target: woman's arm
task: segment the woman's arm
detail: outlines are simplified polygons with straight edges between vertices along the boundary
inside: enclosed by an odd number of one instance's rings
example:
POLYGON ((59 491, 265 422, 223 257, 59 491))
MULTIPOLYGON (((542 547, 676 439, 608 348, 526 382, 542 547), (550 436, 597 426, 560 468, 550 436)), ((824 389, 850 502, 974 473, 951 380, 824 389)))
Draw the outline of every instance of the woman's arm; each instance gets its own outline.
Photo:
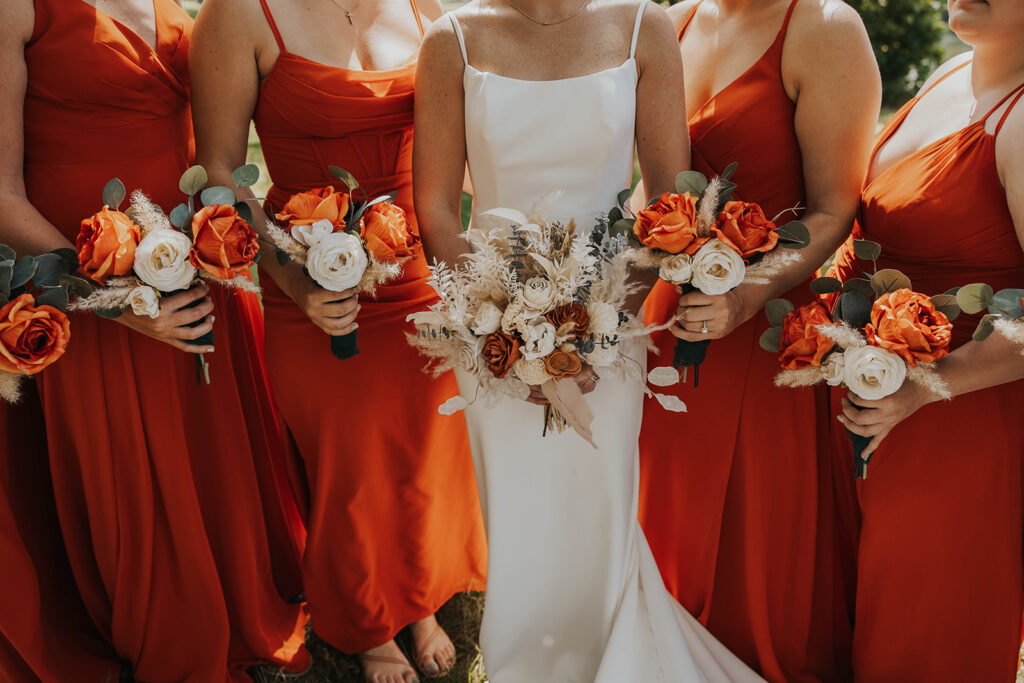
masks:
MULTIPOLYGON (((938 371, 954 397, 980 390, 1024 379, 1024 348, 995 332, 983 342, 969 342, 938 362, 938 371)), ((870 455, 895 426, 924 406, 942 399, 916 383, 907 382, 895 395, 876 401, 862 399, 851 392, 843 401, 843 414, 838 416, 839 421, 855 434, 873 437, 864 454, 870 455)), ((1019 240, 1024 249, 1024 106, 1018 103, 998 136, 996 149, 997 167, 1005 189, 1009 208, 1019 240)))
MULTIPOLYGON (((196 135, 197 162, 206 168, 212 184, 233 187, 232 171, 245 163, 248 146, 249 127, 259 94, 262 60, 266 73, 272 66, 268 52, 276 51, 276 42, 259 5, 255 0, 206 0, 197 18, 190 49, 193 118, 196 135)), ((264 241, 264 256, 260 261, 260 268, 304 311, 311 321, 329 335, 341 336, 357 328, 355 321, 359 308, 354 290, 338 293, 321 289, 293 262, 281 265, 268 241, 264 241)), ((266 216, 252 200, 253 229, 266 239, 266 216)), ((237 191, 237 197, 251 200, 255 197, 247 187, 237 191)))
POLYGON ((798 5, 784 53, 784 82, 796 95, 795 127, 802 154, 807 206, 802 219, 811 232, 811 244, 800 252, 802 258, 784 268, 768 285, 743 284, 723 296, 707 296, 697 292, 680 297, 681 324, 672 330, 678 337, 691 341, 724 337, 763 309, 765 304, 808 279, 850 234, 867 166, 881 99, 880 76, 863 23, 855 11, 841 2, 829 1, 822 6, 812 3, 798 5), (705 320, 711 334, 699 334, 705 320))

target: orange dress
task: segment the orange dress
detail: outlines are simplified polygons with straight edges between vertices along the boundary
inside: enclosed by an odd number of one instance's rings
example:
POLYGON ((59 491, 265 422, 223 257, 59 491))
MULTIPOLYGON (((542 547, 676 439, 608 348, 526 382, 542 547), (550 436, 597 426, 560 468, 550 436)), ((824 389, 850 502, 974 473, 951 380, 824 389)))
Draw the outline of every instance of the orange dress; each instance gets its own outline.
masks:
MULTIPOLYGON (((853 669, 857 681, 1014 681, 1024 609, 1024 544, 1022 540, 1024 513, 1024 425, 1019 416, 1024 400, 1024 380, 926 405, 895 427, 874 453, 866 480, 854 483, 852 450, 843 428, 833 421, 836 482, 841 515, 854 546, 846 548, 846 576, 856 575, 856 593, 851 605, 854 620, 853 669)), ((870 239, 883 245, 878 268, 895 268, 908 275, 917 291, 933 294, 974 282, 986 282, 997 290, 1024 285, 1024 258, 996 167, 995 139, 1012 106, 1024 96, 1024 83, 983 119, 914 153, 880 173, 864 187, 854 239, 870 239), (985 120, 1004 110, 993 135, 985 131, 985 120)), ((856 261, 851 240, 838 253, 830 274, 845 280, 871 271, 871 265, 856 261)), ((968 342, 979 316, 962 316, 954 322, 953 348, 968 342)), ((921 97, 917 97, 898 112, 880 137, 875 152, 889 140, 921 97)), ((833 391, 833 414, 838 414, 844 389, 833 391)))
MULTIPOLYGON (((406 625, 433 614, 456 593, 482 587, 486 560, 485 539, 464 419, 438 415, 437 406, 458 392, 453 375, 433 379, 423 372, 424 360, 405 342, 406 316, 436 301, 421 250, 397 282, 380 288, 374 298, 363 298, 358 322, 360 355, 341 362, 330 353, 328 337, 267 277, 263 278, 266 314, 267 362, 278 406, 302 456, 310 491, 307 545, 303 561, 305 589, 316 634, 343 652, 357 653, 385 643, 406 625)), ((280 57, 262 84, 254 119, 274 186, 269 194, 268 213, 277 212, 292 194, 337 183, 327 171, 328 165, 341 166, 356 176, 371 197, 395 191, 412 230, 418 234, 411 189, 414 64, 390 71, 356 71, 325 66, 288 52, 265 0, 260 0, 280 48, 280 57)))
MULTIPOLYGON (((215 288, 217 353, 211 358, 211 385, 197 384, 193 356, 92 314, 73 315, 73 339, 64 358, 40 375, 53 486, 67 553, 82 599, 99 631, 133 667, 135 679, 149 682, 245 680, 244 667, 260 660, 306 666, 301 609, 285 602, 274 587, 266 509, 283 518, 272 481, 264 481, 279 438, 260 364, 258 298, 215 288)), ((107 179, 119 176, 130 190, 140 188, 166 209, 179 201, 178 178, 190 162, 192 133, 188 104, 187 55, 192 20, 171 0, 155 0, 157 43, 155 50, 127 28, 82 0, 35 0, 36 25, 24 52, 29 76, 25 104, 25 182, 30 202, 72 241, 83 218, 99 209, 99 194, 107 179)), ((294 544, 275 553, 296 555, 294 544)))
MULTIPOLYGON (((640 441, 640 519, 669 590, 724 644, 769 680, 796 682, 833 678, 834 665, 828 625, 831 621, 831 503, 823 498, 831 484, 817 461, 820 414, 824 411, 825 392, 813 389, 780 389, 772 382, 779 369, 777 357, 759 348, 759 337, 770 325, 762 312, 710 346, 695 389, 692 381, 669 388, 689 406, 687 414, 669 414, 648 398, 640 441)), ((806 204, 801 152, 794 126, 795 107, 782 83, 781 60, 788 24, 797 2, 793 0, 776 40, 756 63, 689 118, 693 167, 709 176, 721 173, 732 161, 740 164, 734 178, 739 198, 759 203, 769 217, 806 204)), ((647 324, 663 323, 676 313, 679 297, 672 285, 658 281, 644 305, 647 324)), ((659 351, 648 356, 648 368, 671 365, 676 338, 666 330, 653 336, 659 351)), ((805 283, 784 296, 799 305, 813 296, 805 283)), ((679 34, 681 39, 697 11, 695 7, 679 34)))

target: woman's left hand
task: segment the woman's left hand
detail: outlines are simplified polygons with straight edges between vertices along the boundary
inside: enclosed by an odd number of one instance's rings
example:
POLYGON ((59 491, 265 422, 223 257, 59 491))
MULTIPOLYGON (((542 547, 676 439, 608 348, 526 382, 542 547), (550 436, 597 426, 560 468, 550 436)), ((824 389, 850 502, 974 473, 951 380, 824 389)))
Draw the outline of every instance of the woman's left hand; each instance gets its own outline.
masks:
POLYGON ((872 455, 894 427, 922 407, 935 400, 936 396, 920 385, 914 382, 907 381, 895 394, 879 400, 870 400, 862 398, 850 391, 842 400, 842 413, 836 417, 851 433, 872 438, 862 455, 864 459, 872 455))
POLYGON ((692 342, 724 338, 747 320, 745 302, 742 295, 737 289, 722 295, 710 296, 697 292, 692 292, 680 297, 678 312, 679 320, 670 330, 677 338, 692 342))

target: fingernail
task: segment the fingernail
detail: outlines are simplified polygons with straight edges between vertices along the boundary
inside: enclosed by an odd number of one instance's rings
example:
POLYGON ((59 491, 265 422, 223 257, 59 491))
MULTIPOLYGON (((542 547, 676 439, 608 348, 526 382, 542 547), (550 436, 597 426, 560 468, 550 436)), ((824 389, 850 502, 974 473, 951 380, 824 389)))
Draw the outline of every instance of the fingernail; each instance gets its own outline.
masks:
POLYGON ((215 352, 215 348, 213 347, 208 347, 206 351, 206 353, 211 353, 215 352))
POLYGON ((432 664, 427 667, 427 668, 432 671, 433 671, 437 670, 437 666, 434 664, 432 664))
POLYGON ((215 316, 211 315, 210 317, 209 315, 209 322, 211 323, 215 322, 216 319, 215 316))

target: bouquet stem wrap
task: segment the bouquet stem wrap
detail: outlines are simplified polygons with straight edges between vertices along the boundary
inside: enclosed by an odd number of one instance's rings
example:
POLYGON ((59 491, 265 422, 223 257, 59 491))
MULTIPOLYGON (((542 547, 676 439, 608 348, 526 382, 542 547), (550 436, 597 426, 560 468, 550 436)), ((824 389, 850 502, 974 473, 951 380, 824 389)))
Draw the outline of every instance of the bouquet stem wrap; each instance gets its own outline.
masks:
MULTIPOLYGON (((684 382, 685 380, 685 368, 694 367, 694 387, 699 387, 699 368, 705 359, 711 340, 704 340, 693 342, 677 338, 673 358, 673 366, 677 369, 684 368, 684 382)), ((681 287, 683 295, 696 291, 692 285, 686 284, 681 287)))
MULTIPOLYGON (((870 455, 866 458, 861 456, 873 438, 856 434, 847 429, 845 430, 852 443, 855 460, 855 479, 867 479, 867 468, 872 456, 870 455)), ((851 403, 859 411, 861 408, 851 403)))
POLYGON ((357 345, 358 339, 358 329, 347 334, 331 337, 331 350, 334 356, 340 360, 346 360, 351 358, 360 353, 357 345))

